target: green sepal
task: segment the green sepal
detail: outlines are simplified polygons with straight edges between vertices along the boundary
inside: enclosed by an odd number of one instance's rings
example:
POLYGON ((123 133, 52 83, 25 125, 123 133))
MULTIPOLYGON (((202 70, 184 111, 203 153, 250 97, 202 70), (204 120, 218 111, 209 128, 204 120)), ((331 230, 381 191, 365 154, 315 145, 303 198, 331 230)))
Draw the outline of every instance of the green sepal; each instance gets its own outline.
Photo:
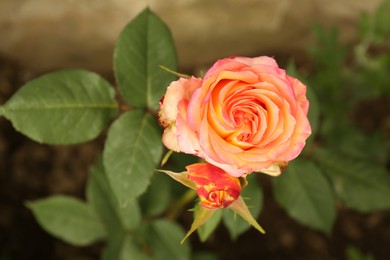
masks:
POLYGON ((168 72, 169 73, 170 73, 181 78, 185 78, 186 79, 190 78, 190 76, 186 74, 180 73, 170 69, 162 65, 159 65, 160 68, 168 72))
POLYGON ((195 217, 190 229, 187 233, 186 235, 181 242, 181 244, 195 231, 201 226, 207 222, 213 215, 215 213, 217 209, 210 209, 200 205, 199 206, 194 215, 195 215, 195 217))
POLYGON ((164 170, 158 170, 156 171, 165 173, 175 180, 190 188, 195 190, 196 188, 196 184, 188 178, 188 172, 182 172, 178 173, 170 171, 164 170))
POLYGON ((263 228, 262 228, 251 214, 246 204, 241 196, 237 199, 237 200, 230 205, 229 208, 239 215, 244 219, 251 225, 260 232, 260 233, 265 234, 265 232, 263 228))
POLYGON ((160 166, 164 166, 169 159, 172 154, 173 154, 173 150, 168 150, 168 151, 164 156, 161 162, 160 166))

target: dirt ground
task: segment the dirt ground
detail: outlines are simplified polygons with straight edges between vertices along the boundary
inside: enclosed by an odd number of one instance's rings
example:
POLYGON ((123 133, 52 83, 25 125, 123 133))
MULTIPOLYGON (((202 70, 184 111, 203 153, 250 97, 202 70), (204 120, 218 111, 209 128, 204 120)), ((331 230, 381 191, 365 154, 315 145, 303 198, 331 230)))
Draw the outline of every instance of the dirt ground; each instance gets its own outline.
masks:
MULTIPOLYGON (((100 139, 82 145, 61 147, 42 145, 32 141, 15 131, 9 121, 0 117, 0 260, 13 259, 19 260, 36 259, 64 259, 81 260, 98 259, 103 243, 81 248, 71 246, 45 233, 36 222, 32 214, 25 206, 25 202, 55 194, 64 194, 83 198, 88 168, 102 149, 104 140, 100 139)), ((390 211, 368 214, 361 214, 345 208, 339 205, 339 212, 332 235, 328 237, 299 224, 290 218, 276 203, 273 197, 269 177, 260 176, 265 193, 264 207, 259 221, 267 229, 267 234, 263 236, 253 229, 240 236, 236 242, 231 241, 225 229, 221 226, 217 232, 207 243, 201 244, 195 234, 190 240, 194 250, 216 252, 222 260, 243 259, 345 259, 346 246, 355 246, 374 255, 376 259, 390 259, 390 211)), ((4 103, 23 83, 36 75, 32 73, 21 70, 11 62, 0 59, 0 104, 4 103)), ((389 118, 389 100, 381 107, 367 105, 365 109, 376 111, 384 118, 389 118)), ((191 222, 189 216, 183 216, 181 222, 188 228, 191 222)), ((386 120, 380 118, 371 124, 386 124, 386 120)))

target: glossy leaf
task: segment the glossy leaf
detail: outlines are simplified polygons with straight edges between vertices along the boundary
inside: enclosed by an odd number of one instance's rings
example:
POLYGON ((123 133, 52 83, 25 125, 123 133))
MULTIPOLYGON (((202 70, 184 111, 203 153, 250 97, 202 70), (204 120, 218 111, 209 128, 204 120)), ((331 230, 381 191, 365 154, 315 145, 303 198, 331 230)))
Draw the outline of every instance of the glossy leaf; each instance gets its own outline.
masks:
POLYGON ((137 199, 132 199, 134 200, 128 200, 125 204, 121 205, 118 206, 119 217, 121 220, 122 224, 127 231, 131 232, 138 228, 140 221, 141 223, 142 217, 141 210, 137 199))
POLYGON ((343 135, 338 141, 333 141, 334 147, 331 147, 337 149, 337 153, 345 154, 354 159, 361 161, 369 161, 369 162, 379 166, 385 167, 385 166, 390 155, 390 144, 383 136, 377 135, 371 134, 373 135, 366 134, 351 126, 348 130, 348 134, 343 135))
POLYGON ((73 144, 88 141, 95 138, 106 128, 113 117, 117 112, 117 105, 114 90, 108 82, 98 75, 91 72, 79 70, 66 70, 57 72, 50 73, 30 81, 20 88, 5 104, 2 109, 5 117, 11 121, 16 130, 21 132, 37 142, 52 144, 73 144))
POLYGON ((118 215, 118 204, 105 174, 103 165, 102 160, 98 160, 96 164, 91 168, 87 185, 87 198, 88 202, 92 205, 104 224, 109 235, 113 233, 115 234, 123 229, 122 224, 118 215))
POLYGON ((284 173, 280 176, 273 179, 274 193, 275 197, 278 202, 287 212, 290 216, 301 223, 322 231, 328 234, 330 233, 336 216, 336 211, 334 195, 330 184, 314 163, 303 159, 297 158, 289 164, 284 173))
POLYGON ((111 235, 123 230, 131 231, 137 228, 141 221, 141 214, 140 209, 136 200, 134 200, 121 207, 119 205, 114 193, 109 184, 109 182, 103 167, 102 160, 99 160, 91 170, 87 190, 87 196, 88 200, 93 206, 105 225, 108 232, 111 235))
POLYGON ((362 212, 368 212, 376 210, 390 209, 390 179, 386 169, 377 163, 373 163, 359 159, 359 161, 344 154, 338 153, 332 150, 321 149, 317 149, 314 154, 314 157, 324 171, 331 180, 335 191, 338 197, 342 201, 349 207, 362 212))
POLYGON ((101 221, 91 207, 83 202, 70 197, 60 196, 54 196, 28 203, 27 205, 33 212, 38 222, 46 231, 54 236, 74 245, 83 246, 88 245, 105 237, 106 235, 106 231, 101 221))
POLYGON ((111 186, 118 200, 120 207, 126 207, 127 203, 132 203, 134 199, 144 192, 149 184, 154 171, 160 160, 162 152, 161 134, 157 124, 151 115, 138 110, 132 110, 124 114, 117 120, 113 124, 108 133, 103 155, 103 163, 111 186))
POLYGON ((131 259, 144 260, 149 260, 150 258, 144 254, 139 246, 135 242, 134 237, 127 233, 123 232, 118 232, 114 234, 115 236, 110 239, 107 246, 103 252, 102 257, 103 260, 110 260, 114 259, 119 260, 127 260, 131 259))
POLYGON ((160 64, 176 71, 177 64, 176 52, 172 37, 168 27, 149 9, 146 9, 141 13, 125 27, 118 40, 115 48, 114 57, 114 65, 115 75, 123 98, 131 105, 138 107, 147 107, 154 110, 158 110, 158 103, 164 94, 169 83, 177 77, 160 68, 160 64))
POLYGON ((150 246, 152 253, 152 260, 164 260, 169 259, 182 260, 186 260, 190 259, 190 248, 189 244, 184 244, 180 245, 180 241, 184 235, 183 229, 177 224, 171 221, 165 220, 160 219, 155 221, 150 224, 147 234, 146 240, 150 246))
MULTIPOLYGON (((261 187, 256 179, 256 172, 248 176, 248 184, 242 191, 241 195, 247 203, 249 211, 254 218, 256 218, 259 216, 261 209, 263 205, 263 196, 261 187)), ((228 208, 224 210, 223 221, 229 232, 231 238, 234 240, 241 234, 248 230, 251 227, 249 223, 228 208)))
POLYGON ((171 198, 171 188, 170 184, 171 182, 170 178, 160 173, 155 173, 147 190, 140 199, 140 204, 143 211, 143 215, 152 216, 156 216, 163 213, 169 205, 171 198))

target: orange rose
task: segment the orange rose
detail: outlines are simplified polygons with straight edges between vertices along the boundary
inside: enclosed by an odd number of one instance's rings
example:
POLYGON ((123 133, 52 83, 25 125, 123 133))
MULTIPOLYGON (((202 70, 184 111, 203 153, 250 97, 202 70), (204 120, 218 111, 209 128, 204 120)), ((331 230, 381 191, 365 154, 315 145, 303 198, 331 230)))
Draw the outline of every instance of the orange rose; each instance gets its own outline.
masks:
POLYGON ((181 78, 170 85, 163 100, 160 104, 159 118, 161 123, 165 128, 163 136, 163 143, 171 150, 193 154, 222 169, 231 175, 237 177, 253 171, 260 171, 273 175, 278 175, 287 162, 297 157, 305 145, 305 141, 312 131, 307 116, 309 103, 306 97, 306 86, 296 79, 286 74, 285 70, 279 68, 275 60, 269 57, 262 56, 254 58, 234 57, 219 60, 212 66, 203 79, 192 77, 187 79, 181 78))
POLYGON ((196 184, 196 190, 198 195, 200 199, 200 204, 205 207, 210 208, 225 208, 238 199, 241 191, 241 187, 239 179, 230 175, 221 169, 213 165, 206 163, 199 163, 197 164, 193 164, 186 167, 188 171, 188 178, 196 184))

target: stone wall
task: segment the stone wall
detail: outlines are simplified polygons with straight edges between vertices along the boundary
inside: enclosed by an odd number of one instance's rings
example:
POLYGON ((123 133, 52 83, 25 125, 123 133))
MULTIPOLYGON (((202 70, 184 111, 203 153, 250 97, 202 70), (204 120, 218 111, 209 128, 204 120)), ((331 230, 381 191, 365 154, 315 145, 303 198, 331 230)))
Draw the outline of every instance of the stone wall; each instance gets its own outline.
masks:
POLYGON ((272 55, 279 52, 288 52, 305 48, 311 38, 310 29, 315 22, 340 27, 344 40, 351 40, 359 13, 365 11, 372 12, 382 0, 245 0, 151 0, 147 1, 135 0, 17 0, 0 0, 0 55, 14 60, 26 68, 36 71, 45 71, 68 67, 79 67, 102 72, 110 71, 112 66, 112 53, 116 39, 126 23, 144 8, 147 4, 171 27, 178 50, 180 65, 187 68, 212 62, 217 58, 232 55, 256 55, 263 54, 272 55))

